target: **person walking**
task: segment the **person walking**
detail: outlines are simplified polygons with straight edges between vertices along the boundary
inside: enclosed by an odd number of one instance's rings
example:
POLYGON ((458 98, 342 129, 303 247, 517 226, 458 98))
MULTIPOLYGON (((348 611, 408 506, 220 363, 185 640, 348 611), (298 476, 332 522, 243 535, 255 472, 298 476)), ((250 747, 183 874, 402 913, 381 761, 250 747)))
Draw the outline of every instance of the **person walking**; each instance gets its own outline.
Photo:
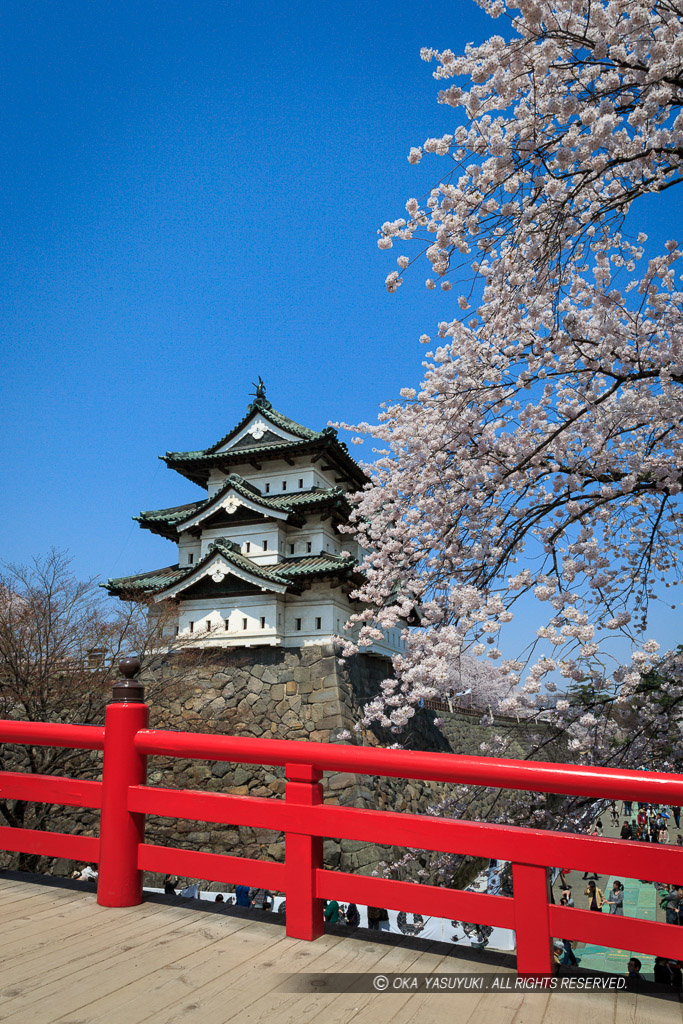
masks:
POLYGON ((602 891, 596 884, 594 880, 590 880, 584 894, 589 897, 589 910, 601 912, 605 901, 604 893, 602 891))
POLYGON ((358 928, 360 924, 360 915, 356 903, 352 903, 348 905, 345 913, 346 923, 350 928, 358 928))
POLYGON ((655 983, 667 985, 671 985, 672 981, 672 974, 666 957, 656 957, 654 964, 654 979, 655 983))
POLYGON ((620 833, 620 837, 627 840, 632 838, 632 833, 631 826, 628 820, 625 820, 622 826, 620 833))
POLYGON ((98 872, 98 867, 96 863, 89 864, 86 864, 82 870, 76 869, 70 877, 79 881, 90 883, 93 888, 97 888, 98 872))
POLYGON ((236 885, 236 905, 242 907, 248 908, 251 904, 250 891, 250 887, 243 885, 236 885))
POLYGON ((561 890, 564 892, 567 888, 571 888, 570 884, 567 881, 566 876, 574 869, 566 869, 558 868, 558 876, 561 890))
POLYGON ((610 810, 611 822, 612 826, 618 826, 619 822, 619 815, 617 806, 616 801, 613 800, 610 805, 610 810))
POLYGON ((338 902, 335 899, 330 901, 326 901, 323 912, 324 919, 327 923, 336 924, 339 922, 340 911, 338 902))
POLYGON ((623 916, 624 887, 620 881, 615 880, 611 889, 605 901, 609 905, 609 914, 623 916))
POLYGON ((681 807, 671 806, 671 811, 673 815, 676 827, 678 830, 680 827, 680 823, 681 807))
POLYGON ((638 957, 631 957, 628 962, 627 966, 626 985, 627 989, 631 989, 640 987, 642 977, 640 973, 642 967, 642 963, 638 957))
POLYGON ((623 803, 623 813, 625 817, 630 818, 632 813, 632 805, 633 801, 629 800, 629 801, 624 800, 623 803))
POLYGON ((267 890, 263 888, 253 888, 250 892, 250 906, 255 909, 259 910, 270 911, 272 903, 272 894, 267 890))
POLYGON ((368 918, 368 925, 370 929, 377 930, 382 930, 381 927, 384 922, 388 921, 388 914, 386 910, 387 909, 370 906, 368 906, 367 914, 368 918))
MULTIPOLYGON (((589 872, 585 871, 582 877, 582 881, 591 878, 598 880, 599 875, 593 871, 589 872)), ((585 830, 588 835, 593 835, 597 834, 597 823, 591 823, 585 830)), ((600 826, 602 829, 602 825, 600 821, 600 826)))
POLYGON ((663 895, 660 901, 660 905, 665 909, 666 919, 667 924, 680 924, 680 916, 681 904, 683 900, 683 887, 679 886, 671 891, 663 895))
MULTIPOLYGON (((575 956, 572 946, 571 941, 566 939, 562 939, 563 954, 560 960, 560 963, 577 966, 579 962, 575 956)), ((569 906, 570 904, 569 900, 564 892, 560 900, 560 905, 565 906, 569 906)), ((573 906, 573 899, 571 902, 571 906, 573 906)))
POLYGON ((572 891, 571 886, 567 886, 561 893, 561 898, 560 903, 566 905, 570 907, 574 907, 574 901, 572 895, 572 891))

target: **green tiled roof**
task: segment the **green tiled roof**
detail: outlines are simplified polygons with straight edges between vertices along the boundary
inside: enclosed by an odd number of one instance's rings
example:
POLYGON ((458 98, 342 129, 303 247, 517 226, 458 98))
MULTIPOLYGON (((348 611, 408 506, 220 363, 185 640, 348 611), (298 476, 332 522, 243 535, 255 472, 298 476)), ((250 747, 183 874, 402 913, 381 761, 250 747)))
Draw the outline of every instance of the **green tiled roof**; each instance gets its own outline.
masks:
MULTIPOLYGON (((311 448, 311 442, 317 442, 337 439, 330 435, 321 434, 315 437, 298 440, 280 440, 275 442, 247 447, 238 447, 219 452, 212 449, 195 451, 179 452, 168 452, 161 458, 165 461, 189 462, 210 467, 232 460, 247 461, 267 456, 306 454, 311 448)), ((337 441, 338 446, 348 454, 346 447, 342 442, 337 441)))
POLYGON ((222 486, 212 497, 185 505, 167 509, 146 511, 133 518, 145 527, 172 539, 177 539, 178 529, 185 521, 189 520, 214 503, 230 490, 234 490, 246 499, 258 504, 267 512, 268 509, 291 513, 290 519, 303 523, 303 514, 313 512, 316 508, 337 505, 348 511, 345 492, 339 487, 285 493, 274 495, 262 494, 259 489, 237 474, 231 474, 222 486))
POLYGON ((113 594, 135 592, 142 594, 152 594, 169 586, 186 576, 191 567, 180 567, 176 564, 171 566, 121 578, 110 578, 103 587, 113 594))
POLYGON ((322 432, 315 431, 302 425, 273 409, 271 403, 264 398, 257 398, 255 402, 250 404, 247 413, 243 419, 222 438, 206 450, 207 454, 213 452, 225 444, 245 427, 254 414, 259 413, 273 425, 291 434, 304 439, 312 439, 322 437, 322 432))
POLYGON ((201 450, 168 452, 160 457, 166 464, 202 486, 206 486, 210 469, 248 462, 252 463, 286 456, 290 457, 301 456, 317 451, 322 447, 338 465, 341 470, 360 486, 366 482, 366 476, 349 454, 347 446, 338 439, 336 430, 328 426, 319 432, 304 426, 276 411, 266 399, 261 397, 251 404, 245 417, 221 439, 206 449, 201 450), (258 413, 274 427, 286 431, 293 438, 283 439, 265 436, 262 443, 247 444, 244 439, 235 446, 223 452, 217 451, 238 435, 258 413))
POLYGON ((262 493, 259 489, 237 474, 230 474, 218 492, 211 498, 206 500, 203 504, 208 505, 215 501, 218 497, 232 488, 245 498, 266 508, 276 509, 280 511, 291 511, 308 509, 313 506, 325 504, 338 499, 343 499, 345 492, 338 486, 328 488, 287 492, 274 495, 262 493))
POLYGON ((210 470, 214 468, 226 469, 233 465, 247 463, 258 465, 272 459, 302 457, 323 451, 337 466, 341 472, 360 488, 368 479, 364 472, 349 454, 346 446, 330 433, 311 440, 285 441, 247 448, 232 448, 220 453, 203 451, 191 452, 169 452, 160 457, 168 467, 174 469, 201 486, 206 487, 210 470))
MULTIPOLYGON (((245 448, 229 449, 223 452, 215 452, 206 450, 182 452, 168 452, 161 458, 168 463, 175 462, 192 463, 210 468, 227 461, 231 458, 239 457, 240 461, 249 461, 250 458, 281 453, 294 454, 301 448, 301 442, 284 440, 280 442, 245 448)), ((306 451, 308 446, 303 446, 306 451)))
POLYGON ((353 558, 328 553, 324 553, 285 560, 273 565, 258 565, 238 551, 233 543, 225 539, 219 539, 212 544, 206 556, 196 565, 181 567, 176 565, 132 576, 108 580, 103 586, 112 594, 121 596, 152 595, 160 592, 192 575, 209 563, 217 552, 229 563, 263 581, 297 588, 298 584, 308 578, 319 576, 340 575, 349 576, 357 565, 353 558))
POLYGON ((139 516, 132 517, 135 521, 139 521, 144 526, 156 523, 173 526, 192 516, 198 511, 207 503, 207 499, 203 499, 198 501, 170 508, 158 510, 142 511, 139 516))
POLYGON ((319 573, 326 574, 334 572, 343 572, 355 569, 357 564, 353 557, 346 557, 326 552, 318 555, 303 556, 278 563, 271 568, 286 579, 295 579, 314 575, 319 573))

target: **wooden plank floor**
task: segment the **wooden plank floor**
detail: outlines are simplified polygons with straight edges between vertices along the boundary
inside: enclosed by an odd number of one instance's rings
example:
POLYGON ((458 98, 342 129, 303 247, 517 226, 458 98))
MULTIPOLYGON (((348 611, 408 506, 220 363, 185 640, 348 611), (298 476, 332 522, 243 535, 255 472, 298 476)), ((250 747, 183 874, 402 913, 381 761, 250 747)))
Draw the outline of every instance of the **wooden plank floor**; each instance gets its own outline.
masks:
MULTIPOLYGON (((200 911, 185 903, 148 902, 130 910, 99 908, 92 892, 30 882, 10 876, 0 878, 0 1020, 20 1024, 287 1024, 307 1024, 322 1020, 327 1024, 438 1024, 454 1018, 460 1024, 560 1024, 580 1018, 582 1024, 663 1024, 683 1022, 681 1003, 633 993, 392 993, 285 992, 282 976, 311 972, 472 972, 482 968, 476 958, 459 959, 441 945, 406 943, 329 933, 312 944, 287 938, 281 925, 252 917, 200 911)), ((514 973, 490 962, 486 968, 514 973)))

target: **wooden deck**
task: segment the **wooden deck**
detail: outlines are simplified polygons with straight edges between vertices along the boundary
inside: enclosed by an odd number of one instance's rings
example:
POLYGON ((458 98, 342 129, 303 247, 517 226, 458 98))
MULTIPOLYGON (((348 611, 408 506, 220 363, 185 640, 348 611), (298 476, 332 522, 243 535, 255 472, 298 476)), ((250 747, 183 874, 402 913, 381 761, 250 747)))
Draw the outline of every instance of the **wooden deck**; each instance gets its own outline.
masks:
POLYGON ((312 972, 474 972, 482 969, 513 973, 509 956, 454 955, 453 949, 413 940, 395 942, 384 935, 330 933, 311 944, 285 937, 283 926, 254 915, 195 909, 197 904, 156 900, 128 910, 99 908, 92 891, 26 881, 15 876, 0 877, 0 1020, 20 1024, 252 1024, 305 1024, 320 1020, 327 1024, 433 1024, 454 1020, 461 1024, 556 1024, 580 1019, 582 1024, 663 1024, 683 1022, 681 1002, 631 992, 581 993, 374 993, 286 992, 283 976, 312 972))

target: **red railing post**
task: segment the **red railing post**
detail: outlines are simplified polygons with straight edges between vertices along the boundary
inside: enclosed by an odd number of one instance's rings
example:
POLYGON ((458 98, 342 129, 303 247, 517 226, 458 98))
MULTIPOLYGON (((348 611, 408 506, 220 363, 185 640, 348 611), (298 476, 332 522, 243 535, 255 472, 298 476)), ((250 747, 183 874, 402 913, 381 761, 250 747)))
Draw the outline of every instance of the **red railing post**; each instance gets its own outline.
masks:
POLYGON ((512 869, 515 924, 517 955, 517 974, 540 976, 550 975, 554 973, 554 962, 549 913, 550 888, 547 868, 539 866, 513 862, 512 869))
MULTIPOLYGON (((323 843, 321 837, 287 831, 285 837, 286 905, 286 932, 289 937, 312 940, 322 935, 324 930, 323 911, 323 901, 316 896, 316 871, 323 866, 323 843)), ((321 772, 309 765, 286 764, 285 771, 287 780, 285 797, 288 805, 294 804, 313 806, 322 804, 321 772)))
POLYGON ((126 676, 126 681, 114 685, 112 702, 106 708, 102 787, 102 804, 100 824, 100 856, 97 901, 101 906, 116 907, 134 906, 142 902, 142 873, 138 868, 138 846, 144 840, 145 814, 130 812, 128 808, 128 792, 130 786, 144 784, 146 780, 146 756, 138 753, 133 743, 136 732, 148 726, 149 710, 144 701, 144 688, 131 679, 141 666, 137 659, 127 658, 120 663, 121 670, 126 676))

